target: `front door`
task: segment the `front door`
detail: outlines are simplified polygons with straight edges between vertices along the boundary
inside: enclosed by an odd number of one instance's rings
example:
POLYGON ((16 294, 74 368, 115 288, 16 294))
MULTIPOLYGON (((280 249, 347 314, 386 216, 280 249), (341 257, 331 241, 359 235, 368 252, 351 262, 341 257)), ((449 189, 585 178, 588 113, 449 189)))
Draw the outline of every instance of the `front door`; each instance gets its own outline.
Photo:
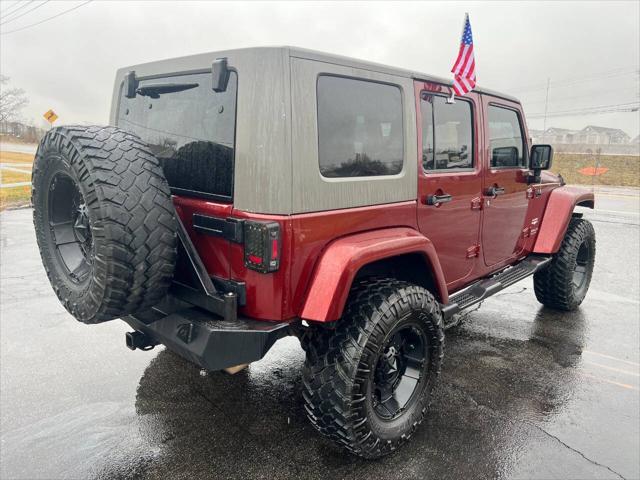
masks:
POLYGON ((463 284, 472 271, 479 253, 479 235, 480 231, 482 183, 481 164, 478 158, 480 133, 477 118, 481 109, 479 95, 472 93, 462 98, 456 98, 455 103, 447 103, 448 92, 442 91, 444 87, 428 83, 416 82, 419 150, 418 187, 418 225, 422 233, 432 241, 437 252, 448 288, 452 290, 463 284))
POLYGON ((483 188, 484 199, 483 206, 484 214, 482 230, 482 248, 485 266, 490 267, 509 263, 522 253, 524 247, 523 234, 529 201, 527 195, 528 156, 520 105, 483 95, 485 126, 485 143, 488 147, 488 164, 485 172, 483 188))

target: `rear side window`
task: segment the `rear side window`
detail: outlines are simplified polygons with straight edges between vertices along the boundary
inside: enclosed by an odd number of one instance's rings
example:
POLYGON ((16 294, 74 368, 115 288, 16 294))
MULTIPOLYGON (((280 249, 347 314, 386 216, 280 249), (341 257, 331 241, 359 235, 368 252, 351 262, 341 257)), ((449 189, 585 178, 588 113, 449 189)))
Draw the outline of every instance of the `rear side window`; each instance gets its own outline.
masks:
POLYGON ((333 76, 323 75, 318 78, 317 89, 319 167, 322 175, 329 178, 393 175, 401 172, 404 158, 403 119, 401 91, 397 86, 373 82, 333 76))
POLYGON ((510 109, 490 105, 488 109, 488 120, 489 126, 490 148, 491 167, 496 168, 520 168, 526 166, 526 161, 522 131, 523 131, 517 112, 510 109))
POLYGON ((423 168, 427 171, 433 171, 463 169, 472 169, 474 164, 473 153, 473 120, 471 103, 460 99, 449 105, 444 97, 424 93, 421 98, 422 136, 423 151, 422 156, 423 168))
POLYGON ((136 98, 121 97, 117 122, 119 127, 136 134, 144 140, 161 163, 166 177, 173 193, 197 196, 225 201, 232 201, 233 185, 237 80, 237 74, 231 71, 227 89, 223 92, 213 92, 211 73, 179 75, 139 81, 136 98), (168 85, 175 85, 179 88, 161 88, 168 85))

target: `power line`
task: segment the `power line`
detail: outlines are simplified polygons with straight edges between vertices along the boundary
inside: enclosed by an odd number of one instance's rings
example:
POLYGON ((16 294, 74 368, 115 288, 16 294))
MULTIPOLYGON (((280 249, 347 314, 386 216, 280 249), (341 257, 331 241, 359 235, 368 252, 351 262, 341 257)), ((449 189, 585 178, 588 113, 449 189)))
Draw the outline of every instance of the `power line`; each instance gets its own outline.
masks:
MULTIPOLYGON (((636 93, 637 97, 639 91, 637 87, 628 88, 620 89, 614 91, 591 93, 573 96, 563 96, 560 98, 549 100, 550 103, 555 103, 578 99, 589 97, 610 97, 614 95, 620 95, 621 92, 631 92, 636 93)), ((529 106, 545 103, 544 98, 543 100, 529 101, 525 101, 521 102, 529 106)))
MULTIPOLYGON (((19 0, 15 0, 5 8, 10 9, 17 4, 20 3, 19 0)), ((2 10, 2 5, 0 2, 0 10, 2 10)))
POLYGON ((28 5, 28 4, 33 2, 35 0, 23 1, 17 0, 7 7, 3 9, 0 8, 0 16, 5 17, 12 14, 28 5), (13 7, 18 7, 16 8, 13 7))
MULTIPOLYGON (((626 112, 632 112, 640 109, 640 104, 636 103, 628 103, 630 104, 606 105, 581 109, 551 112, 546 115, 551 116, 555 116, 586 115, 596 113, 626 112)), ((527 117, 534 118, 542 118, 545 113, 539 113, 537 114, 527 115, 527 117)))
POLYGON ((20 0, 16 0, 6 7, 7 8, 2 9, 2 5, 0 2, 0 15, 5 15, 9 13, 13 8, 14 7, 20 4, 20 0))
MULTIPOLYGON (((640 102, 633 102, 629 103, 595 106, 563 111, 549 112, 545 115, 549 117, 576 116, 605 113, 624 112, 634 112, 640 110, 640 102)), ((546 113, 538 113, 536 114, 527 115, 527 118, 533 119, 538 118, 543 118, 546 113)))
POLYGON ((22 2, 18 1, 13 4, 12 6, 7 9, 8 10, 12 7, 18 5, 18 8, 14 9, 10 11, 5 11, 4 13, 0 14, 0 19, 5 18, 14 14, 18 11, 27 6, 35 1, 36 0, 28 0, 30 1, 22 2))
POLYGON ((0 22, 0 25, 4 25, 4 24, 12 22, 33 11, 41 7, 50 1, 51 0, 44 0, 43 2, 24 12, 19 15, 8 20, 6 20, 2 22, 0 22))
MULTIPOLYGON (((606 71, 602 71, 589 76, 569 77, 565 77, 564 79, 556 80, 552 85, 557 85, 572 84, 576 82, 590 81, 596 79, 613 76, 622 75, 633 73, 638 73, 638 68, 629 69, 628 67, 622 68, 610 69, 606 71)), ((544 84, 535 84, 522 87, 519 91, 529 91, 542 90, 546 88, 546 83, 544 84)))
MULTIPOLYGON (((595 80, 599 80, 604 79, 630 75, 639 75, 640 71, 637 69, 622 71, 624 69, 619 69, 608 72, 595 75, 588 77, 576 77, 572 79, 567 79, 560 81, 552 82, 550 87, 565 87, 572 86, 577 84, 591 82, 595 80)), ((515 93, 520 93, 540 91, 546 89, 546 85, 539 84, 512 91, 515 93)))
POLYGON ((93 1, 94 0, 88 0, 84 2, 71 8, 59 13, 55 15, 34 23, 24 26, 20 28, 5 32, 0 33, 0 35, 5 35, 21 31, 41 24, 61 16, 72 11, 77 9, 93 1))

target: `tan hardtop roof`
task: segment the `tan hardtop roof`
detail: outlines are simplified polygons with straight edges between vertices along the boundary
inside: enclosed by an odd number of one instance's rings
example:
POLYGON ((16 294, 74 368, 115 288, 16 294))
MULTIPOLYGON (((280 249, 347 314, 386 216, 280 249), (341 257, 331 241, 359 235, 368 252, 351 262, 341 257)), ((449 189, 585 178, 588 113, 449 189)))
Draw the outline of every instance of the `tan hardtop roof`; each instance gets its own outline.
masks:
MULTIPOLYGON (((205 53, 145 63, 120 69, 120 71, 142 68, 143 72, 150 65, 175 65, 176 69, 170 69, 177 72, 179 65, 191 65, 201 59, 210 61, 211 58, 234 54, 255 54, 262 50, 281 50, 283 54, 287 54, 291 57, 314 60, 344 66, 363 69, 387 74, 405 77, 452 86, 452 80, 423 73, 343 56, 291 46, 273 46, 269 47, 252 47, 205 53)), ((477 86, 474 91, 502 98, 513 102, 520 103, 518 99, 512 96, 477 86)))
MULTIPOLYGON (((451 79, 435 76, 423 73, 372 62, 365 61, 349 57, 290 46, 281 48, 288 48, 291 57, 310 59, 319 61, 368 70, 426 81, 451 86, 454 84, 451 79)), ((513 102, 520 103, 518 99, 510 95, 491 90, 481 87, 476 87, 474 91, 502 98, 513 102)))

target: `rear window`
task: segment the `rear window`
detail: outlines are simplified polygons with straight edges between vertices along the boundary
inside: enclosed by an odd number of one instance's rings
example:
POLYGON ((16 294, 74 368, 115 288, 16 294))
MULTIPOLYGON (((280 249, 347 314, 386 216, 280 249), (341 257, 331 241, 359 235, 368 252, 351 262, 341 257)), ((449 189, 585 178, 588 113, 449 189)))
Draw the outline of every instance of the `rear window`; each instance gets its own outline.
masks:
POLYGON ((394 175, 401 172, 403 164, 403 123, 402 102, 400 89, 396 86, 368 81, 324 75, 318 78, 317 89, 319 166, 321 174, 325 177, 352 177, 394 175))
POLYGON ((117 121, 118 126, 140 136, 150 147, 155 156, 160 160, 172 192, 177 194, 197 196, 225 201, 232 201, 233 184, 237 81, 237 73, 231 72, 226 92, 213 92, 211 74, 207 73, 170 76, 139 81, 136 98, 121 97, 117 121), (173 84, 183 87, 175 88, 156 89, 151 87, 173 84))

